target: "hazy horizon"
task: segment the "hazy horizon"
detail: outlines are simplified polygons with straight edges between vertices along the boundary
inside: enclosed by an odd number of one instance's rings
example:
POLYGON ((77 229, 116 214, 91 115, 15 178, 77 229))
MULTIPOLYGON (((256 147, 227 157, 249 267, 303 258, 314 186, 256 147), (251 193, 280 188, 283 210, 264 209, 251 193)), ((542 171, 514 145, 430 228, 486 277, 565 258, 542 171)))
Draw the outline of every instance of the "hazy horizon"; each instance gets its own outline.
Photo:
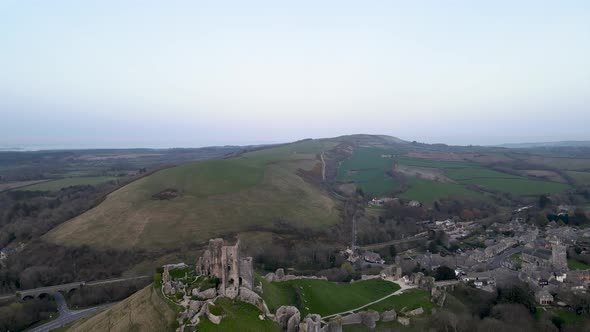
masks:
POLYGON ((82 2, 65 1, 29 2, 8 0, 0 3, 0 39, 3 47, 0 56, 0 147, 38 146, 74 147, 192 147, 283 143, 306 138, 321 138, 360 133, 391 135, 405 140, 456 145, 491 145, 517 143, 590 140, 590 42, 590 2, 497 1, 486 3, 424 1, 406 2, 378 1, 367 3, 344 1, 282 3, 256 1, 82 2))

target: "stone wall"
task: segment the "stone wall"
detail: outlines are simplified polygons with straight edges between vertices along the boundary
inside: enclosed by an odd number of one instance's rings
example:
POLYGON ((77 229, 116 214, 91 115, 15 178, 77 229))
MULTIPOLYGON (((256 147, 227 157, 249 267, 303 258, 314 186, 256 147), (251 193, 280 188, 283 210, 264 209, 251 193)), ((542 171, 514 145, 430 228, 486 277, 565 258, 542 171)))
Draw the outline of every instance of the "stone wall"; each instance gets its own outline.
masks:
POLYGON ((251 257, 240 257, 240 250, 239 241, 233 246, 224 246, 224 239, 210 239, 208 247, 203 254, 198 260, 196 266, 196 273, 200 275, 217 277, 220 282, 218 291, 221 296, 225 296, 231 298, 238 296, 240 287, 244 287, 252 290, 254 281, 253 264, 251 257))

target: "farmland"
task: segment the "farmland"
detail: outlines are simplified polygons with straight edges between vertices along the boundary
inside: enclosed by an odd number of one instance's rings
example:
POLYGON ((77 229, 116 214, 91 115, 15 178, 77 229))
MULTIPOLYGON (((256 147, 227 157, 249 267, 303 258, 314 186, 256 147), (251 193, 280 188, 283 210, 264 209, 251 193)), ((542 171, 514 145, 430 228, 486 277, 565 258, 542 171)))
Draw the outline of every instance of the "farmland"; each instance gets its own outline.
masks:
POLYGON ((413 178, 408 181, 408 190, 401 194, 401 197, 422 202, 432 202, 440 198, 453 197, 475 200, 485 200, 486 198, 484 195, 478 192, 470 190, 466 187, 460 184, 450 183, 445 183, 421 179, 413 178))
POLYGON ((568 175, 574 179, 576 183, 584 185, 586 185, 590 184, 590 172, 570 171, 567 172, 567 176, 568 175))
POLYGON ((76 177, 60 179, 53 180, 40 183, 20 188, 20 190, 33 191, 55 191, 64 188, 72 186, 81 185, 96 185, 110 181, 116 180, 116 177, 104 176, 99 176, 97 177, 76 177))
POLYGON ((385 149, 361 147, 355 150, 353 156, 342 163, 338 170, 338 175, 337 180, 343 182, 354 182, 356 186, 360 188, 365 192, 377 195, 387 194, 392 192, 399 188, 399 184, 397 180, 386 174, 386 172, 391 171, 393 166, 393 159, 389 158, 382 158, 383 154, 391 155, 393 152, 385 149))

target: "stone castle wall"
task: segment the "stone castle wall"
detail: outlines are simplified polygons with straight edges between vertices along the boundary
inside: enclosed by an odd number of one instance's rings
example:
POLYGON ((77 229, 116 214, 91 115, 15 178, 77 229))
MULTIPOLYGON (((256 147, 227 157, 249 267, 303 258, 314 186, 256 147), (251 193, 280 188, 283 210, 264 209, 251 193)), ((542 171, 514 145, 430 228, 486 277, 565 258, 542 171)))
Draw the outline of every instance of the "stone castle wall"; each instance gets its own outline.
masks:
POLYGON ((253 264, 251 257, 240 257, 240 251, 239 240, 234 246, 225 246, 223 239, 213 239, 209 241, 208 248, 199 259, 196 265, 196 273, 200 275, 213 276, 217 277, 220 282, 218 290, 220 295, 232 298, 234 298, 238 295, 240 286, 244 287, 252 290, 254 281, 253 264))

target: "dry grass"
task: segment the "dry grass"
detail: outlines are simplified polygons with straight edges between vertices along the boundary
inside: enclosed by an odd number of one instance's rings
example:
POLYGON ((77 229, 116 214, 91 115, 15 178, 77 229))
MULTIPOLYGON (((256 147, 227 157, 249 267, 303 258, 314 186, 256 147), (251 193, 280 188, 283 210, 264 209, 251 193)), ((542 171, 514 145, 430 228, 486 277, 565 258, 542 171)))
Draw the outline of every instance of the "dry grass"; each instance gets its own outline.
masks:
POLYGON ((170 330, 170 325, 176 317, 176 313, 159 297, 151 284, 123 301, 96 315, 74 325, 67 331, 78 332, 109 331, 113 332, 134 331, 166 331, 170 330))
POLYGON ((282 222, 298 227, 322 228, 340 221, 338 205, 329 195, 303 180, 296 172, 300 169, 310 170, 317 167, 316 153, 325 147, 321 144, 313 145, 293 145, 248 153, 242 157, 219 161, 207 161, 165 170, 139 180, 112 193, 102 204, 82 215, 61 225, 45 236, 49 241, 69 245, 87 245, 122 249, 133 248, 155 249, 164 247, 171 248, 190 243, 203 243, 209 238, 247 231, 261 227, 272 228, 275 223, 282 222), (151 195, 166 188, 174 188, 182 192, 180 196, 171 200, 154 200, 151 195))

